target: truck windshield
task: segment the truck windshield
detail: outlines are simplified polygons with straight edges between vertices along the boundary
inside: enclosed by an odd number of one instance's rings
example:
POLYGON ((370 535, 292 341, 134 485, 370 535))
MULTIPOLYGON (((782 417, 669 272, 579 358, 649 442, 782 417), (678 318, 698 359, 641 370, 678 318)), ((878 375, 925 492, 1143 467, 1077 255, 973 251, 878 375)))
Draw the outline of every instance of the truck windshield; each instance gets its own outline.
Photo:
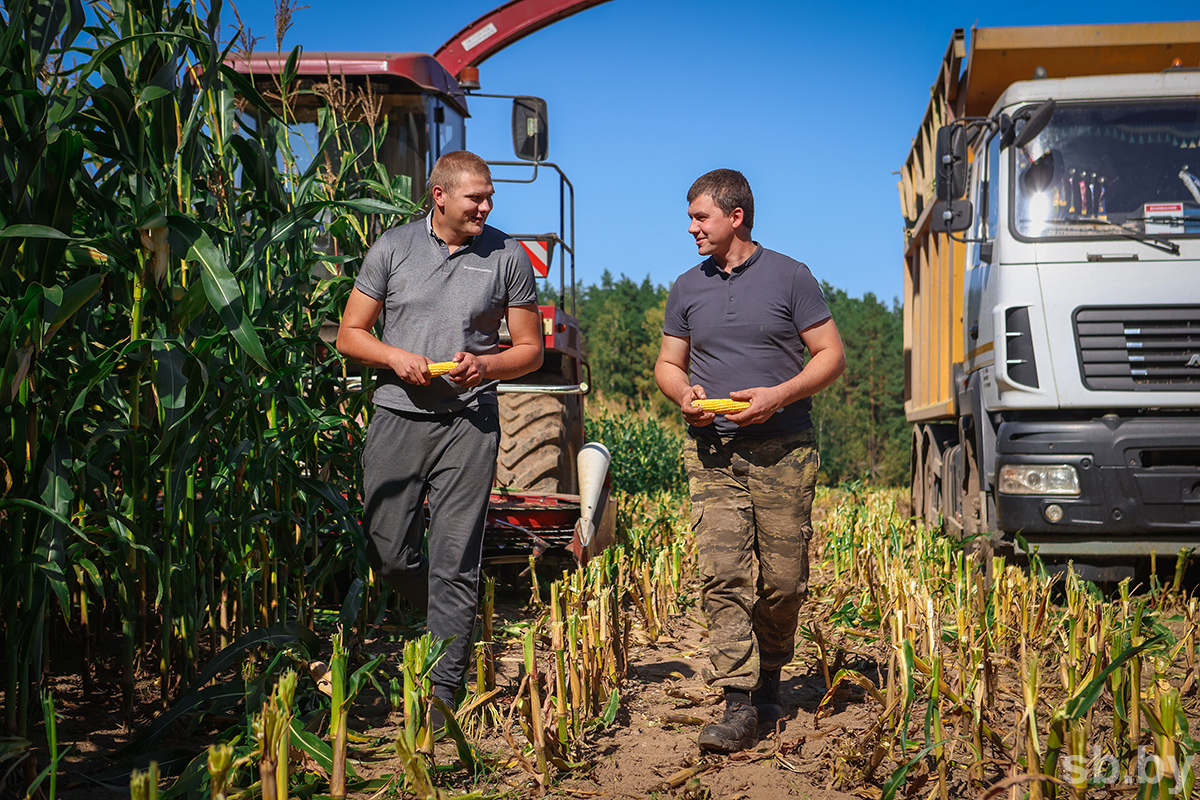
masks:
POLYGON ((1072 238, 1110 238, 1143 233, 1157 238, 1200 235, 1200 101, 1138 102, 1059 104, 1046 128, 1025 147, 1013 148, 1014 200, 1014 229, 1019 236, 1035 239, 1072 238))

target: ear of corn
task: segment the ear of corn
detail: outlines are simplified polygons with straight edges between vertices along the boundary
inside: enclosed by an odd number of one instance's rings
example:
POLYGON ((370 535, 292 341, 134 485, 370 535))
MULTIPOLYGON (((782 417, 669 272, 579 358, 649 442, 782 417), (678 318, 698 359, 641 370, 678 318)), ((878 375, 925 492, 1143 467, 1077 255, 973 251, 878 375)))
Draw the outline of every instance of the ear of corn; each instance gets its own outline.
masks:
POLYGON ((693 406, 708 412, 718 414, 726 414, 733 413, 747 409, 750 405, 749 402, 733 400, 726 398, 716 399, 693 400, 693 406))
POLYGON ((427 365, 430 375, 434 377, 445 375, 457 366, 457 362, 451 361, 443 362, 431 363, 427 365))

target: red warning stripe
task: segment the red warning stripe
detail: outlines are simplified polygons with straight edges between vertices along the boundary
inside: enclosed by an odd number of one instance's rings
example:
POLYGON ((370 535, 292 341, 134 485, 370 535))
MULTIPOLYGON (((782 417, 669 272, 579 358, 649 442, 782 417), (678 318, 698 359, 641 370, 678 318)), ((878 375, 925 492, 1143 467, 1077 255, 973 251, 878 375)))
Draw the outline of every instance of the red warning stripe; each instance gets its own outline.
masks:
POLYGON ((528 241, 523 241, 519 242, 524 248, 529 256, 533 266, 538 275, 542 277, 547 277, 549 273, 549 265, 548 248, 546 242, 534 240, 528 241))

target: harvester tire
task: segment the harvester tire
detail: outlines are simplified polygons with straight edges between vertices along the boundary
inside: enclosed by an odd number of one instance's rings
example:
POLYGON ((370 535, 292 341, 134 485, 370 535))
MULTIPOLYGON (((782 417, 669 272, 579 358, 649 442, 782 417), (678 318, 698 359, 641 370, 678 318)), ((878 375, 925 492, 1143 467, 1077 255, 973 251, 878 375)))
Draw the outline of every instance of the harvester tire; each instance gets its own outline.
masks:
POLYGON ((545 394, 501 393, 499 399, 501 438, 497 464, 496 485, 535 492, 556 493, 571 491, 572 477, 567 431, 568 413, 565 403, 558 396, 545 394))

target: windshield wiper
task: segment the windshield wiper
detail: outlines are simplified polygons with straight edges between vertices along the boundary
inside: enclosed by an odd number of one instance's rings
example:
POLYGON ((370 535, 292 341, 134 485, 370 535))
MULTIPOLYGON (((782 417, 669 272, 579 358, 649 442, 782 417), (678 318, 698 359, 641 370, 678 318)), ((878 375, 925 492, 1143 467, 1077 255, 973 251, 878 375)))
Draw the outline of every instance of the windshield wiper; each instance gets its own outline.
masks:
POLYGON ((1148 245, 1175 255, 1180 255, 1180 249, 1177 244, 1169 240, 1150 234, 1138 231, 1110 221, 1097 218, 1068 216, 1060 221, 1070 224, 1093 225, 1113 230, 1128 238, 1133 239, 1148 245))

